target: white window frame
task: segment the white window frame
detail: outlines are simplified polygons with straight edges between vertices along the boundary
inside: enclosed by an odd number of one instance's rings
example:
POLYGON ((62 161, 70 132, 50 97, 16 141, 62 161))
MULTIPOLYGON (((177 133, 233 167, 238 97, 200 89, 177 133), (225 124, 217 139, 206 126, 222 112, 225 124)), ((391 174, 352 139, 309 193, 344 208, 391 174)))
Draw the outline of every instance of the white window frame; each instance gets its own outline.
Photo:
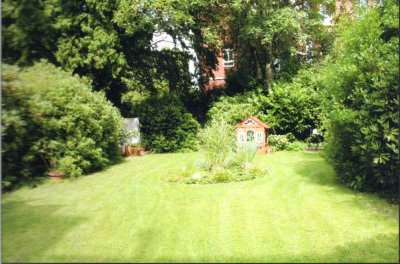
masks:
POLYGON ((246 141, 246 137, 245 133, 241 132, 239 134, 239 142, 241 143, 245 143, 246 141))
POLYGON ((234 58, 233 49, 227 48, 225 49, 224 50, 223 55, 224 63, 224 67, 234 67, 234 58), (226 60, 224 59, 227 58, 226 60))
POLYGON ((257 132, 257 137, 256 135, 257 141, 258 142, 262 143, 263 141, 262 137, 262 133, 261 132, 257 132))

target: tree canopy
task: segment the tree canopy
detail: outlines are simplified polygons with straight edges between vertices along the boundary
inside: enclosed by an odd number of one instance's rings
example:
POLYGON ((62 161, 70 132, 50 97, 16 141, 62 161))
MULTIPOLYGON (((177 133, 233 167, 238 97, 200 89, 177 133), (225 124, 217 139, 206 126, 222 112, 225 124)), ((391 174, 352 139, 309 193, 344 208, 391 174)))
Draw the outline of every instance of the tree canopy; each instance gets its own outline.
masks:
POLYGON ((187 49, 188 42, 195 51, 198 61, 200 85, 204 84, 216 66, 219 49, 233 44, 241 55, 239 68, 257 80, 258 84, 269 87, 274 76, 284 76, 296 72, 304 58, 295 52, 300 48, 305 48, 308 42, 318 43, 314 47, 323 50, 326 40, 326 31, 321 24, 320 5, 327 5, 324 1, 301 2, 275 1, 223 1, 209 0, 183 1, 171 0, 143 1, 131 0, 107 1, 17 0, 4 0, 3 5, 3 60, 8 63, 16 63, 21 66, 28 65, 41 58, 45 58, 54 63, 81 76, 89 77, 95 90, 104 90, 111 101, 121 108, 123 94, 133 91, 144 96, 148 93, 153 95, 158 93, 157 82, 168 82, 171 91, 186 95, 191 91, 191 82, 185 65, 179 51, 156 51, 152 45, 153 35, 158 32, 165 32, 187 49), (179 69, 177 74, 172 74, 171 69, 179 69), (178 78, 182 82, 176 86, 178 78), (277 70, 278 63, 281 69, 277 70))

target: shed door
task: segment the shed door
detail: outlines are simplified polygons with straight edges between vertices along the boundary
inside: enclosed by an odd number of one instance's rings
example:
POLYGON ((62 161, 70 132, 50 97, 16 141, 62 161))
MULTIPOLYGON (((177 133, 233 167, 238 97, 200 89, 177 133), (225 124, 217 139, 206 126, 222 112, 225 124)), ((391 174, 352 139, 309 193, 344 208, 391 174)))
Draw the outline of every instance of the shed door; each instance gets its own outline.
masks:
POLYGON ((247 133, 247 142, 253 142, 254 140, 254 131, 250 130, 248 130, 247 133))

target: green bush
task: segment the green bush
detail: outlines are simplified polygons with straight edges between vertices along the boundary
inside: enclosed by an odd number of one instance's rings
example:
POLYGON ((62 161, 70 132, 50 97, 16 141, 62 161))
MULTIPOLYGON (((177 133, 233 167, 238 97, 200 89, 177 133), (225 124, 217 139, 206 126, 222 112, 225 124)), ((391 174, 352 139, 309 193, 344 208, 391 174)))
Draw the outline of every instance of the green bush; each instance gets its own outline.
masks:
POLYGON ((345 22, 340 26, 339 34, 334 46, 334 53, 324 62, 324 66, 321 72, 321 84, 326 95, 326 101, 327 117, 325 123, 327 130, 327 138, 326 155, 332 163, 340 179, 352 188, 369 191, 378 191, 394 196, 398 195, 399 135, 399 57, 398 53, 399 37, 396 32, 399 26, 398 15, 399 10, 398 1, 384 1, 381 6, 359 15, 359 19, 350 23, 345 22))
POLYGON ((42 175, 47 170, 46 165, 52 165, 54 169, 65 171, 67 176, 78 176, 104 167, 119 160, 120 156, 119 144, 123 129, 123 121, 117 109, 112 106, 105 98, 103 94, 92 92, 89 84, 82 79, 70 75, 45 62, 40 62, 31 67, 23 69, 3 64, 2 73, 2 97, 3 101, 2 122, 2 141, 3 171, 2 186, 9 189, 18 184, 42 175))
POLYGON ((312 149, 316 150, 321 149, 324 147, 324 137, 322 134, 318 133, 319 134, 314 134, 306 139, 305 142, 307 143, 307 147, 308 149, 312 149))
POLYGON ((299 141, 295 140, 294 136, 291 133, 284 135, 270 135, 269 138, 269 144, 274 151, 280 151, 284 150, 291 151, 300 151, 304 150, 306 146, 304 142, 299 141))
POLYGON ((211 173, 213 182, 218 183, 222 183, 231 181, 232 175, 231 171, 227 169, 222 168, 220 169, 215 170, 211 173))
POLYGON ((268 140, 269 144, 273 149, 277 151, 284 150, 287 148, 290 142, 286 135, 269 135, 268 140))
POLYGON ((249 92, 231 97, 227 96, 223 96, 213 103, 208 113, 209 120, 223 120, 232 125, 235 125, 242 121, 245 117, 255 115, 272 127, 273 133, 280 134, 287 134, 292 142, 294 139, 304 140, 309 134, 310 129, 320 126, 321 121, 320 98, 317 92, 318 87, 316 78, 311 78, 312 72, 308 70, 302 70, 299 75, 290 82, 279 82, 275 84, 268 95, 258 92, 249 92))
POLYGON ((291 151, 301 151, 305 150, 306 146, 305 143, 299 141, 296 141, 289 143, 286 148, 286 150, 291 151))
POLYGON ((244 119, 245 117, 254 115, 258 113, 257 105, 252 101, 254 96, 251 92, 247 94, 234 96, 235 97, 224 96, 220 97, 217 101, 213 103, 207 114, 209 120, 224 121, 231 125, 236 125, 244 119))
POLYGON ((267 120, 272 129, 273 132, 277 134, 286 134, 290 133, 294 135, 296 139, 303 140, 309 135, 310 129, 318 126, 320 122, 320 116, 319 112, 320 102, 316 89, 313 83, 314 80, 308 80, 310 73, 309 71, 303 71, 289 83, 285 82, 279 82, 274 85, 268 96, 262 96, 261 95, 258 110, 264 113, 263 120, 267 120))
POLYGON ((142 142, 146 147, 155 152, 172 152, 179 151, 196 150, 198 146, 197 137, 197 133, 200 126, 198 122, 193 118, 191 114, 186 111, 182 103, 177 97, 171 94, 160 96, 152 96, 146 99, 134 107, 131 115, 140 118, 142 142))

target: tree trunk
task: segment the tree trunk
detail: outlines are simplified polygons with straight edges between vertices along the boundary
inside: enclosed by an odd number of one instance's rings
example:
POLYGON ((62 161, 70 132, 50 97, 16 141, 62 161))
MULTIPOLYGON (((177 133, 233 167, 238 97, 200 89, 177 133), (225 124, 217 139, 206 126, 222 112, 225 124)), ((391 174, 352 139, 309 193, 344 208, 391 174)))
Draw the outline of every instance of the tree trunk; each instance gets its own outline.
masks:
POLYGON ((254 47, 253 51, 253 55, 256 65, 256 77, 257 81, 259 84, 263 84, 263 79, 262 68, 258 54, 256 49, 254 47))
POLYGON ((274 77, 272 65, 272 62, 270 61, 268 63, 267 62, 265 67, 266 73, 266 80, 268 91, 271 88, 274 77))
POLYGON ((272 65, 274 60, 273 55, 271 44, 266 47, 267 51, 267 61, 265 67, 265 71, 267 87, 267 91, 268 93, 271 88, 274 77, 273 69, 272 65))

